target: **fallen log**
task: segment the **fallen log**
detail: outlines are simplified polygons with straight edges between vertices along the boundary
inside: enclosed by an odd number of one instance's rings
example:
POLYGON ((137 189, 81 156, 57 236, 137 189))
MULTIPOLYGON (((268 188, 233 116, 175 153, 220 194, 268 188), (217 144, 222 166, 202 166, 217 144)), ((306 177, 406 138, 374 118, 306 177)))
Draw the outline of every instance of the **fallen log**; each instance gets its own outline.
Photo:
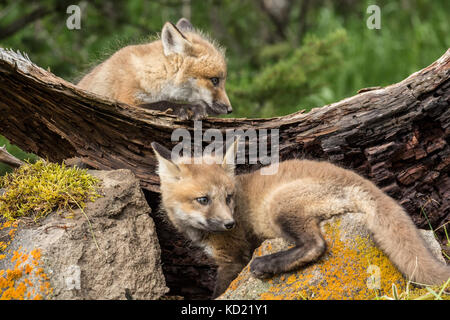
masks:
POLYGON ((18 159, 12 155, 7 151, 5 146, 1 147, 0 148, 0 162, 4 163, 14 168, 20 167, 23 163, 20 159, 18 159))

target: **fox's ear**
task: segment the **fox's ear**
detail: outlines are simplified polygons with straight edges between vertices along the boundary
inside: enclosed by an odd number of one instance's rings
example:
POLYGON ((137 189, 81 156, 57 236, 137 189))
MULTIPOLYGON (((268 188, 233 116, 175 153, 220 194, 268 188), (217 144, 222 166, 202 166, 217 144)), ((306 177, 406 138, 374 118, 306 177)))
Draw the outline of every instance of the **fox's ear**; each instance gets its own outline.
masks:
POLYGON ((171 154, 170 150, 169 150, 158 143, 152 141, 151 145, 155 153, 156 157, 158 161, 158 173, 161 180, 173 182, 180 179, 180 170, 178 166, 171 160, 171 154))
POLYGON ((235 166, 235 160, 238 149, 238 144, 239 138, 237 138, 227 150, 223 159, 221 167, 231 174, 234 174, 235 166))
POLYGON ((190 21, 189 20, 185 18, 180 18, 176 25, 176 27, 182 32, 189 32, 194 30, 194 28, 190 21))
POLYGON ((169 22, 166 22, 162 29, 161 38, 163 46, 164 54, 167 56, 174 53, 181 54, 188 54, 191 44, 185 37, 182 33, 176 26, 169 22))

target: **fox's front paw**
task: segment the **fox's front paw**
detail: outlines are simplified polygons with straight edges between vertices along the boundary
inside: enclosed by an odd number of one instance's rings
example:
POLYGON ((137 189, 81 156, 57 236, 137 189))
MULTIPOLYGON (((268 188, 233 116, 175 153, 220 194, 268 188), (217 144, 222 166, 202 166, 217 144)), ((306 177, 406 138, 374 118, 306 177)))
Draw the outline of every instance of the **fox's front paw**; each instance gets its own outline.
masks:
POLYGON ((206 118, 208 115, 204 107, 200 105, 183 105, 178 108, 177 108, 172 112, 181 120, 200 120, 206 118))
POLYGON ((274 275, 273 271, 271 271, 267 260, 263 257, 256 257, 250 265, 250 271, 253 276, 260 279, 270 278, 274 275))
POLYGON ((150 103, 138 104, 138 107, 150 110, 155 110, 160 111, 167 114, 174 115, 181 120, 198 120, 206 118, 208 116, 207 109, 207 105, 197 104, 193 104, 177 103, 165 101, 158 101, 160 102, 150 103))

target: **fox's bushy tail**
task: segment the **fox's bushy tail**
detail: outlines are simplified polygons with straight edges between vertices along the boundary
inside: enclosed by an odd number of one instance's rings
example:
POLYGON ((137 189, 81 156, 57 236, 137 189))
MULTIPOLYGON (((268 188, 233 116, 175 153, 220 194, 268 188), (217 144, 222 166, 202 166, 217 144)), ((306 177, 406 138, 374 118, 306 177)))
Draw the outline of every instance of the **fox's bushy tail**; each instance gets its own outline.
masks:
POLYGON ((410 280, 421 284, 432 285, 439 285, 450 278, 450 267, 436 258, 431 252, 411 219, 399 204, 393 199, 381 192, 376 192, 376 209, 372 212, 368 213, 368 229, 372 232, 374 239, 377 244, 387 255, 396 267, 410 280))

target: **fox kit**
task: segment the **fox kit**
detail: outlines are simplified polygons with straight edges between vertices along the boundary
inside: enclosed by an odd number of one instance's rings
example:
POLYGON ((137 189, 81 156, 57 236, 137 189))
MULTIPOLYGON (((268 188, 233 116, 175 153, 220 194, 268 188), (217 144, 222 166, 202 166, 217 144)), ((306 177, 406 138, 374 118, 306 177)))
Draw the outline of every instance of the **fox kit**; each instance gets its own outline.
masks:
POLYGON ((128 46, 121 49, 82 78, 78 86, 89 91, 112 98, 131 105, 140 105, 151 108, 160 109, 169 102, 171 106, 178 105, 174 113, 183 118, 202 118, 208 115, 225 114, 233 111, 225 89, 227 70, 223 49, 209 40, 200 32, 196 31, 188 20, 181 18, 175 26, 168 21, 163 27, 160 39, 146 44, 128 46))
POLYGON ((277 172, 272 175, 261 175, 259 171, 235 176, 233 161, 236 151, 235 144, 228 149, 223 160, 213 163, 204 157, 202 163, 191 161, 187 158, 171 159, 171 152, 155 142, 151 144, 156 154, 161 185, 162 205, 172 223, 214 258, 218 266, 218 276, 214 296, 220 295, 249 261, 254 250, 266 239, 282 237, 294 243, 294 247, 286 251, 255 258, 250 266, 251 273, 259 278, 293 270, 318 259, 326 250, 326 245, 319 226, 320 222, 339 214, 350 212, 362 212, 366 218, 365 222, 375 241, 402 273, 414 281, 424 284, 440 284, 450 277, 450 268, 438 260, 430 253, 412 221, 399 204, 368 180, 349 170, 338 167, 330 163, 307 160, 290 160, 279 163, 277 172))

